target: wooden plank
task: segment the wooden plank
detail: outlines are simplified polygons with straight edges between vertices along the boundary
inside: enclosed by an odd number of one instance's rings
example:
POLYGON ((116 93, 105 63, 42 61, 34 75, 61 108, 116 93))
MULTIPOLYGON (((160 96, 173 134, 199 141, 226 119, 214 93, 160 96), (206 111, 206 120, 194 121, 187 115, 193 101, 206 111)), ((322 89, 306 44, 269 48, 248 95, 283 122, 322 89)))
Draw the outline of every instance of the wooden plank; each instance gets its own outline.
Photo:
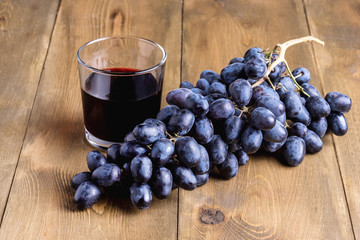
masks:
POLYGON ((360 164, 358 158, 357 148, 360 144, 360 127, 357 123, 359 116, 360 89, 358 88, 360 75, 359 51, 360 47, 360 3, 355 1, 304 1, 309 22, 310 30, 312 34, 322 39, 326 42, 324 48, 314 47, 315 55, 319 60, 317 63, 320 70, 320 78, 325 93, 332 91, 339 91, 351 97, 353 103, 351 111, 345 115, 349 126, 348 134, 343 137, 333 135, 333 139, 345 189, 351 217, 354 232, 357 239, 360 239, 360 187, 358 183, 360 182, 360 164))
POLYGON ((36 0, 23 1, 16 0, 12 1, 0 1, 0 47, 1 51, 0 58, 0 136, 0 184, 1 188, 0 201, 0 220, 3 215, 4 210, 21 149, 28 122, 46 55, 52 30, 55 22, 59 1, 36 0))
MULTIPOLYGON (((284 166, 273 156, 262 154, 252 156, 248 164, 239 169, 238 176, 229 181, 212 178, 206 185, 191 192, 180 190, 179 203, 179 239, 353 239, 353 235, 342 184, 331 136, 325 136, 323 152, 313 155, 307 155, 303 163, 295 168, 284 166), (205 224, 200 218, 214 219, 212 224, 205 224), (222 222, 221 213, 225 216, 222 222), (211 217, 217 213, 219 217, 211 217)), ((302 1, 211 1, 187 0, 184 5, 183 80, 197 82, 201 70, 210 69, 220 72, 233 57, 241 57, 248 48, 256 46, 263 48, 272 47, 277 43, 308 35, 308 31, 302 1)), ((312 83, 318 87, 320 83, 310 44, 295 46, 287 51, 287 60, 292 68, 303 66, 309 69, 312 75, 312 83)))
POLYGON ((62 0, 51 44, 35 102, 19 163, 0 232, 0 239, 123 239, 127 237, 134 239, 175 239, 177 232, 177 204, 178 194, 175 190, 170 198, 164 201, 154 200, 151 208, 145 211, 135 210, 128 199, 105 198, 93 208, 81 212, 76 210, 72 201, 74 192, 69 185, 73 175, 86 169, 86 154, 92 149, 83 140, 83 126, 81 101, 76 59, 75 55, 77 50, 83 43, 96 38, 115 35, 135 35, 151 39, 164 46, 169 55, 166 72, 164 91, 179 85, 180 79, 180 67, 181 12, 182 8, 181 1, 175 0, 161 1, 136 1, 132 0, 114 1, 83 0, 79 1, 62 0))

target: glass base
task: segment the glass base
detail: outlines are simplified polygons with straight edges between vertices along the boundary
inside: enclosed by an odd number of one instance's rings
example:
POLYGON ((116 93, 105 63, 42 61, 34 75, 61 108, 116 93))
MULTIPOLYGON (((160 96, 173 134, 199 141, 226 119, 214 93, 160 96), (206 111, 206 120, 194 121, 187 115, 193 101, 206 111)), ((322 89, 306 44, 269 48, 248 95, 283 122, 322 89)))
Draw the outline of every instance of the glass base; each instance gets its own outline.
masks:
POLYGON ((92 146, 99 150, 104 151, 106 151, 108 147, 112 145, 113 144, 121 144, 121 142, 112 142, 100 139, 91 134, 84 126, 85 132, 85 138, 88 143, 92 146))

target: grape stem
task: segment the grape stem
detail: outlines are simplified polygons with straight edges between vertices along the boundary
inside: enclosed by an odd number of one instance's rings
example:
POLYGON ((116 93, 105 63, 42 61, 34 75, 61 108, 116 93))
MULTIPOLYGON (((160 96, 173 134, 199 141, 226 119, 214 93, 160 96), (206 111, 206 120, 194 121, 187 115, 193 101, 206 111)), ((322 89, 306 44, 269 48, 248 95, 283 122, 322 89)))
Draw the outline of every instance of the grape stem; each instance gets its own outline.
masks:
POLYGON ((261 84, 266 80, 270 83, 271 82, 269 76, 272 71, 279 63, 284 62, 285 65, 290 76, 299 90, 303 93, 308 96, 308 95, 303 89, 296 81, 295 77, 293 76, 289 67, 285 59, 285 53, 287 49, 291 46, 302 43, 307 42, 311 42, 311 41, 315 42, 324 46, 325 43, 317 38, 316 38, 312 36, 307 36, 305 37, 300 38, 296 39, 293 39, 281 44, 277 44, 271 53, 275 52, 278 48, 280 50, 279 51, 277 59, 273 62, 270 65, 267 69, 266 73, 265 73, 264 77, 259 80, 252 85, 253 88, 260 85, 261 84))

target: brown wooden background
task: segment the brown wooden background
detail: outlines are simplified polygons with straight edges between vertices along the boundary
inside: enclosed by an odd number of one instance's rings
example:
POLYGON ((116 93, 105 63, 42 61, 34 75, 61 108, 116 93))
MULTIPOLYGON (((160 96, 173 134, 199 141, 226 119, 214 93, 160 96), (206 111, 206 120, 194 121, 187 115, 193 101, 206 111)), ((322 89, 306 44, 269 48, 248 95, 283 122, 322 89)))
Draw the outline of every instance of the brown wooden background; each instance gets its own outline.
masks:
POLYGON ((360 145, 359 111, 360 91, 360 1, 351 0, 151 0, 0 0, 0 239, 360 239, 360 165, 358 149, 360 145), (343 137, 328 135, 324 138, 324 148, 320 153, 308 156, 300 166, 293 168, 282 165, 275 157, 267 155, 252 156, 248 164, 240 168, 237 177, 229 181, 214 179, 204 186, 193 191, 175 190, 167 201, 154 200, 151 208, 145 211, 135 210, 127 200, 105 198, 91 209, 80 212, 75 209, 72 200, 74 192, 70 186, 71 176, 86 169, 86 155, 92 148, 83 141, 81 98, 77 72, 76 51, 83 43, 96 38, 114 35, 135 35, 151 39, 161 44, 168 52, 163 101, 167 92, 178 87, 182 80, 197 82, 201 70, 210 69, 220 72, 231 58, 243 55, 245 50, 254 46, 266 48, 293 38, 312 35, 325 41, 325 47, 309 43, 288 49, 287 58, 291 68, 303 66, 310 70, 313 84, 324 94, 330 91, 341 91, 353 99, 353 109, 346 115, 350 131, 343 137), (205 224, 200 219, 207 213, 218 211, 224 214, 224 221, 214 224, 205 224))

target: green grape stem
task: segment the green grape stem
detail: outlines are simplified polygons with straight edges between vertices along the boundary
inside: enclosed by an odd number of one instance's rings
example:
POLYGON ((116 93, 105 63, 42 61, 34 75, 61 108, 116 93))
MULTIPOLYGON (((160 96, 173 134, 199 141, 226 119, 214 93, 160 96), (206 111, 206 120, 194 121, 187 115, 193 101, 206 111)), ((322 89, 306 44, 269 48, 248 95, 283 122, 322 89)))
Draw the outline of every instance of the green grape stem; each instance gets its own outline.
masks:
MULTIPOLYGON (((271 72, 276 66, 282 62, 285 64, 291 78, 292 78, 299 90, 308 96, 308 95, 296 81, 295 77, 293 76, 289 67, 285 59, 285 53, 287 49, 291 46, 302 43, 307 42, 315 42, 324 46, 325 43, 317 38, 316 38, 312 36, 307 36, 305 37, 299 38, 297 39, 293 39, 281 44, 277 44, 271 52, 270 51, 269 57, 271 57, 274 52, 278 49, 279 49, 278 58, 273 62, 270 65, 267 69, 266 73, 265 73, 264 77, 259 80, 252 85, 253 88, 262 84, 266 79, 269 83, 270 81, 269 76, 271 72)), ((271 84, 273 88, 275 87, 271 84)))

